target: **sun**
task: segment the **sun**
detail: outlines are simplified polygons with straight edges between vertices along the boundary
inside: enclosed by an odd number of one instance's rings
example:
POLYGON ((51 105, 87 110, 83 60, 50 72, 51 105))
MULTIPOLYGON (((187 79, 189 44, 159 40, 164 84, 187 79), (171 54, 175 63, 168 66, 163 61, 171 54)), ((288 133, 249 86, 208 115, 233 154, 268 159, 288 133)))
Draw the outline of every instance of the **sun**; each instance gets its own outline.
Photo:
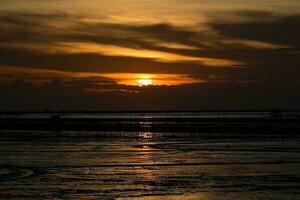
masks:
POLYGON ((149 79, 142 79, 138 80, 139 87, 140 86, 148 86, 153 85, 153 81, 149 79))

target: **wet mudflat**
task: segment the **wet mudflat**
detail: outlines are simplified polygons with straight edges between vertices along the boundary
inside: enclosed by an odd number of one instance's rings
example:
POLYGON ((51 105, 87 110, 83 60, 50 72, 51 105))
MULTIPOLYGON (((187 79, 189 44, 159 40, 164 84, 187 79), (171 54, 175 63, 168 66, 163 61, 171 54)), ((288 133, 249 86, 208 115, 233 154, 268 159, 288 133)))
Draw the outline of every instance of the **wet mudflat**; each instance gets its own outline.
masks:
POLYGON ((7 199, 125 199, 196 199, 206 200, 221 199, 227 200, 232 199, 300 199, 300 141, 289 139, 282 140, 278 139, 255 139, 248 140, 226 139, 201 139, 191 138, 151 140, 151 137, 136 139, 117 138, 109 139, 73 138, 68 137, 59 139, 22 140, 18 139, 0 139, 0 198, 7 199))

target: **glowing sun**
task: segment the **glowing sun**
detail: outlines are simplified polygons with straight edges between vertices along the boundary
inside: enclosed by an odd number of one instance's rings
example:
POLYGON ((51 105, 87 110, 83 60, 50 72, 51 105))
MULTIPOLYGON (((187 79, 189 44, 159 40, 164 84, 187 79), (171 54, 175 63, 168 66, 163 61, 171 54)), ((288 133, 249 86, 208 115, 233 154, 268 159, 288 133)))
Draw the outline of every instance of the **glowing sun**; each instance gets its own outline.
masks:
POLYGON ((153 81, 149 79, 142 79, 138 80, 139 87, 140 86, 148 86, 153 85, 153 81))

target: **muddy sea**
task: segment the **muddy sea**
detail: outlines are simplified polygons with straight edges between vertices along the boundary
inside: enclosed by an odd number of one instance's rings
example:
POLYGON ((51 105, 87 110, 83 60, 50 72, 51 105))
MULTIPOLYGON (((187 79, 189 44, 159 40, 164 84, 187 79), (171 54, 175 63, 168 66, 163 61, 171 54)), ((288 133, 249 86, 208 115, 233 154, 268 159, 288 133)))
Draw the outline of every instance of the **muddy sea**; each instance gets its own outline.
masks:
POLYGON ((145 137, 129 138, 106 138, 74 137, 25 139, 27 138, 1 138, 0 143, 0 199, 143 199, 147 200, 160 199, 173 200, 186 199, 213 200, 218 199, 222 200, 241 199, 249 200, 264 199, 281 200, 300 199, 300 141, 296 139, 241 139, 183 138, 152 138, 150 133, 146 133, 145 137))

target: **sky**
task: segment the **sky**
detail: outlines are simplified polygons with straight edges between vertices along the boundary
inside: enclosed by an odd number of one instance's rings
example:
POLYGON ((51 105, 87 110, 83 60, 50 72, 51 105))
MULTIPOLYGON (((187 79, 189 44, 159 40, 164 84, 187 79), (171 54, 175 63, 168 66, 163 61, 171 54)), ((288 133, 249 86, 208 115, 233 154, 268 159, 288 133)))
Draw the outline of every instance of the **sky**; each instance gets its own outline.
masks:
POLYGON ((192 110, 268 109, 300 109, 300 0, 294 0, 223 0, 100 0, 0 0, 0 111, 77 111, 192 110))

